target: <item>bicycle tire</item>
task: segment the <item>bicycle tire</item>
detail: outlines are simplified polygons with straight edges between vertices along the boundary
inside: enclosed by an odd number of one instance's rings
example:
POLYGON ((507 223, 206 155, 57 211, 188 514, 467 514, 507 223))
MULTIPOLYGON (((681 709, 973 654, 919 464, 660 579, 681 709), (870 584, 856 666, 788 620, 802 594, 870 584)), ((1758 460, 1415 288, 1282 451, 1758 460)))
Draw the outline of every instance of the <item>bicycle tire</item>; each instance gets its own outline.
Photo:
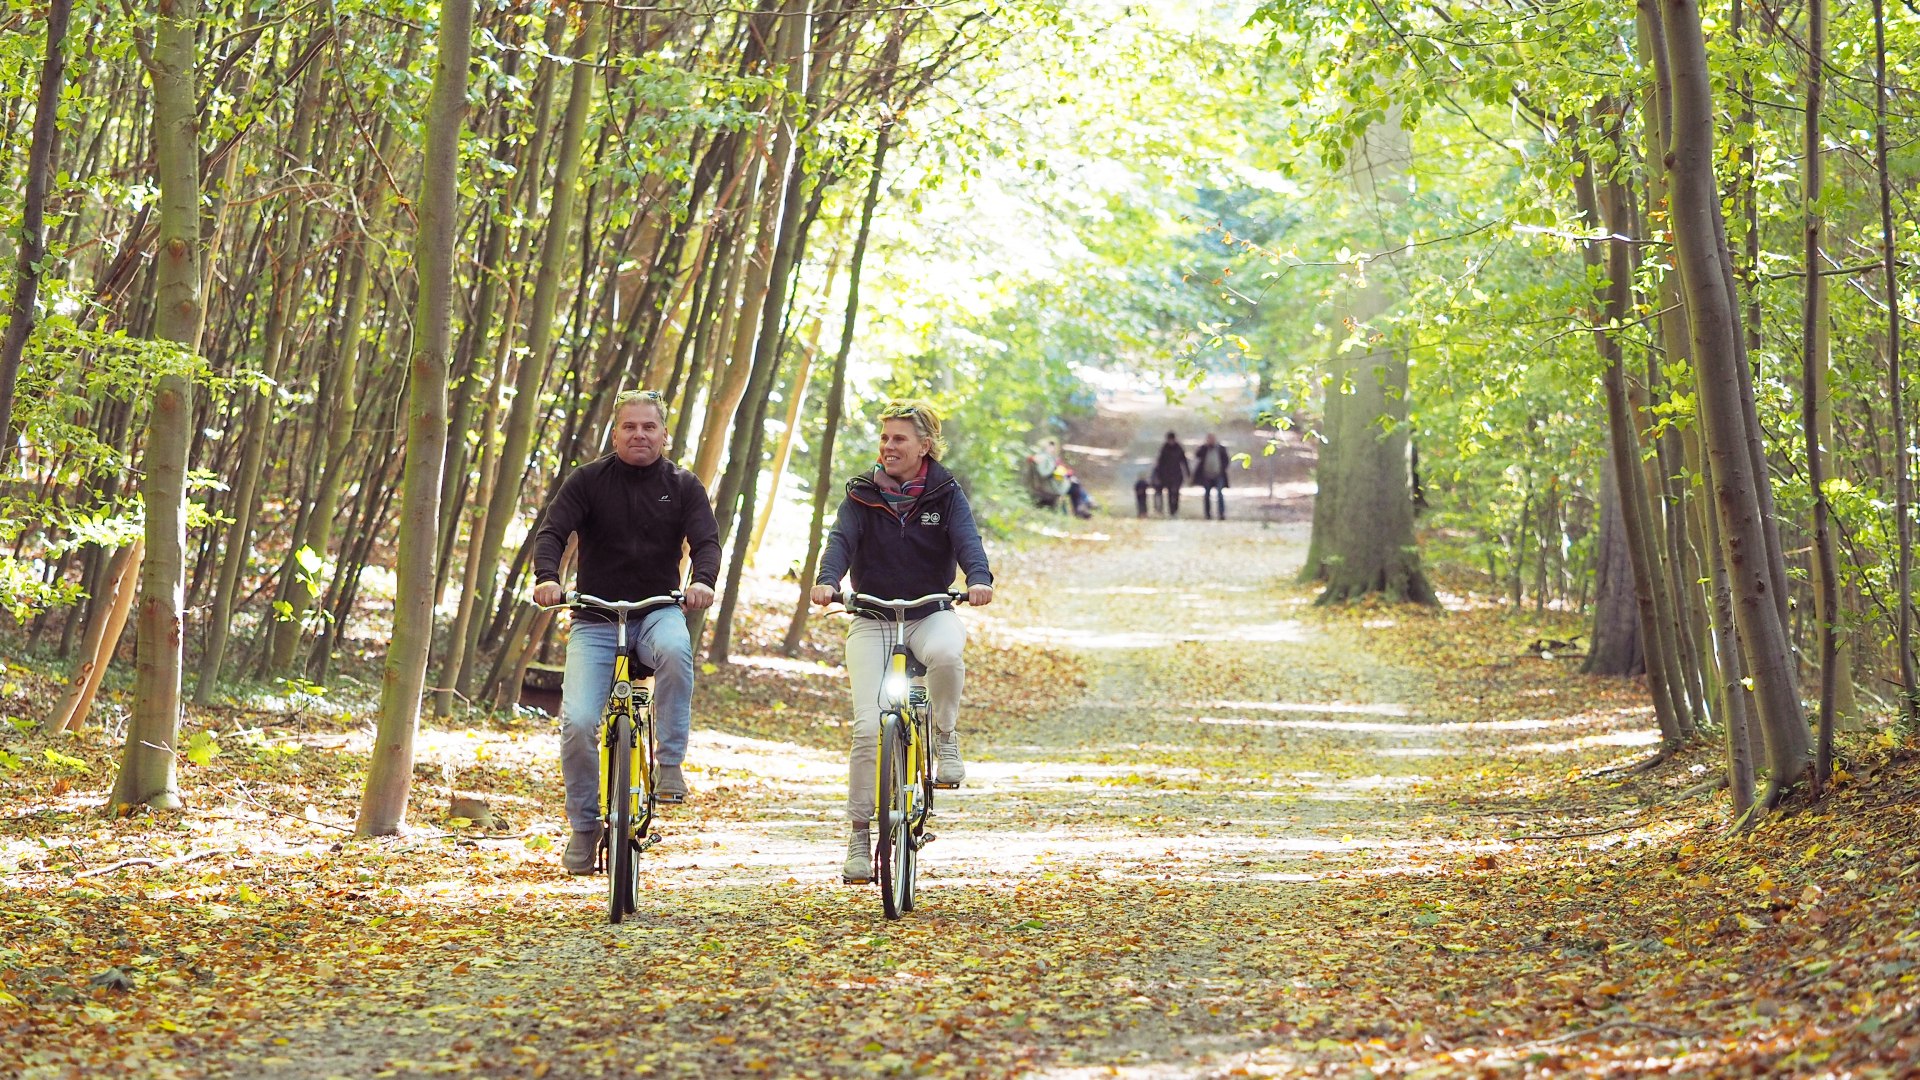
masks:
POLYGON ((613 720, 609 752, 613 755, 609 799, 609 826, 607 839, 609 851, 609 918, 611 924, 618 924, 633 910, 637 868, 633 841, 632 757, 633 743, 629 718, 621 714, 613 720))
POLYGON ((888 713, 882 720, 878 784, 881 835, 876 838, 875 873, 881 887, 883 914, 888 919, 898 919, 902 913, 901 875, 905 867, 900 854, 909 849, 910 823, 907 816, 911 808, 906 799, 906 755, 905 732, 901 717, 896 713, 888 713))

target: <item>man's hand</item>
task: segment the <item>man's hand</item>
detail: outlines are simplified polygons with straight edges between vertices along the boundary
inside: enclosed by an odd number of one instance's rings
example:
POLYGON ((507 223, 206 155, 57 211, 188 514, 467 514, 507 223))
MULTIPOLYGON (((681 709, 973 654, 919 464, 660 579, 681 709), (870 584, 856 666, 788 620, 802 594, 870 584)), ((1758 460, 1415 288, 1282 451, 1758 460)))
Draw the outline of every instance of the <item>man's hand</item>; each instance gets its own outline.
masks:
POLYGON ((684 591, 683 609, 690 611, 701 611, 711 606, 715 597, 713 587, 700 583, 694 583, 687 586, 684 591))
POLYGON ((544 581, 536 584, 533 593, 534 602, 543 606, 551 606, 563 603, 566 598, 565 589, 556 581, 544 581))
POLYGON ((977 584, 968 586, 968 605, 975 607, 980 607, 991 603, 994 593, 991 585, 977 584))
POLYGON ((810 599, 813 604, 823 606, 830 604, 834 598, 835 589, 831 585, 815 584, 810 591, 810 599))

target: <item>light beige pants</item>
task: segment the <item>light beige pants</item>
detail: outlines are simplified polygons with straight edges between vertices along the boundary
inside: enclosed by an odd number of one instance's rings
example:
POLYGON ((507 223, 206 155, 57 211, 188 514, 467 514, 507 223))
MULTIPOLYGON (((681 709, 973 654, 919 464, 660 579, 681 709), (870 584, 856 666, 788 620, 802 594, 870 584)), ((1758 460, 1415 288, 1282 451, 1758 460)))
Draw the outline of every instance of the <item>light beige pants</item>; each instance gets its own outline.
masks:
MULTIPOLYGON (((866 824, 874 814, 883 679, 895 634, 895 623, 856 617, 849 628, 845 656, 853 702, 854 720, 850 752, 848 819, 855 824, 866 824)), ((941 734, 954 732, 965 676, 964 658, 965 630, 963 621, 953 610, 944 610, 906 624, 906 644, 916 658, 929 669, 925 681, 930 695, 933 725, 941 734)))

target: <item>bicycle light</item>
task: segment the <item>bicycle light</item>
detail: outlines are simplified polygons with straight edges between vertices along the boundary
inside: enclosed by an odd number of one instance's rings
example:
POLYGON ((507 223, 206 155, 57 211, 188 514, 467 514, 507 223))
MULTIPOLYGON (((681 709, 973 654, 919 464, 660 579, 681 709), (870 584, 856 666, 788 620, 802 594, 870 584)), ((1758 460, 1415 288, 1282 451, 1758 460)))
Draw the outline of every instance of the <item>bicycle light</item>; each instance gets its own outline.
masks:
POLYGON ((898 703, 904 700, 909 688, 908 677, 902 672, 890 672, 883 681, 883 691, 888 701, 892 703, 898 703))

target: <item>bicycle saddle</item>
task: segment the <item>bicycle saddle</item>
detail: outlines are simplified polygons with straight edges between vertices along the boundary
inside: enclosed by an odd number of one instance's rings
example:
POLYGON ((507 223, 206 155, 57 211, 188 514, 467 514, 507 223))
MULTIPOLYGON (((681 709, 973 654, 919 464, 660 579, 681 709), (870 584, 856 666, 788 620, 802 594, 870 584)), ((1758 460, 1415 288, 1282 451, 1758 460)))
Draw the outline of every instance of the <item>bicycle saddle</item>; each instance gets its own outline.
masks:
POLYGON ((629 663, 629 678, 635 682, 649 678, 656 674, 656 669, 645 663, 636 655, 631 655, 629 663))
POLYGON ((928 670, 919 660, 909 648, 906 655, 907 663, 907 675, 911 678, 917 678, 924 677, 928 670))

